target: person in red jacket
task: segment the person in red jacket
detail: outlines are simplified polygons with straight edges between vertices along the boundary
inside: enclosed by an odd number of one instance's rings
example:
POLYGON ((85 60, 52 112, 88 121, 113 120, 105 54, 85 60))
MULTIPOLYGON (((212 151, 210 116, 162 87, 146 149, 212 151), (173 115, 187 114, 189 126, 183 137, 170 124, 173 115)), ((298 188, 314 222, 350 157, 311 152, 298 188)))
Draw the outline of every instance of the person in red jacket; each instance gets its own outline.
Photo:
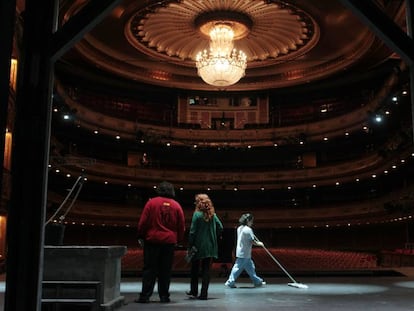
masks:
POLYGON ((138 238, 143 240, 144 253, 144 262, 142 280, 142 289, 138 299, 134 301, 140 303, 145 303, 149 302, 154 289, 156 279, 158 284, 158 293, 161 302, 170 302, 170 295, 169 291, 171 276, 175 245, 183 241, 185 230, 185 220, 183 210, 180 204, 174 199, 175 195, 174 187, 171 183, 164 181, 159 184, 156 190, 158 196, 149 199, 144 208, 138 223, 138 238))

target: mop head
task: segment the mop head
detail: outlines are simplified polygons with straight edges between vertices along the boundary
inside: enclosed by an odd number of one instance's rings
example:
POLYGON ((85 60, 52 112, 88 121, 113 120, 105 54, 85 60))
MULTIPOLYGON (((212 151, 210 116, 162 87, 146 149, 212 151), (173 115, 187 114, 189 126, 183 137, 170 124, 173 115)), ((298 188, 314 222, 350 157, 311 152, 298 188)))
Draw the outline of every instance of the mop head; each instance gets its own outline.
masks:
POLYGON ((307 285, 300 283, 288 283, 288 287, 289 286, 302 289, 307 289, 308 287, 307 285))

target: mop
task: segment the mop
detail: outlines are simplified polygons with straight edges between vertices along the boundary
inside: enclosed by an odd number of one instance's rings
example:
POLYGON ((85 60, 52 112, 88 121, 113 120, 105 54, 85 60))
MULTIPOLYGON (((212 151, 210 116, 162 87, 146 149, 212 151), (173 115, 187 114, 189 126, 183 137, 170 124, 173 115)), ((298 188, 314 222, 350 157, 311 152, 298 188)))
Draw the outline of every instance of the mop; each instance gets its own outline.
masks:
MULTIPOLYGON (((263 248, 273 260, 280 268, 289 278, 292 282, 293 283, 288 283, 288 287, 289 286, 302 289, 307 289, 308 287, 307 285, 300 283, 297 282, 288 272, 281 264, 271 253, 264 245, 263 243, 262 246, 263 248)), ((256 238, 258 237, 255 237, 255 241, 257 242, 261 242, 256 238)))

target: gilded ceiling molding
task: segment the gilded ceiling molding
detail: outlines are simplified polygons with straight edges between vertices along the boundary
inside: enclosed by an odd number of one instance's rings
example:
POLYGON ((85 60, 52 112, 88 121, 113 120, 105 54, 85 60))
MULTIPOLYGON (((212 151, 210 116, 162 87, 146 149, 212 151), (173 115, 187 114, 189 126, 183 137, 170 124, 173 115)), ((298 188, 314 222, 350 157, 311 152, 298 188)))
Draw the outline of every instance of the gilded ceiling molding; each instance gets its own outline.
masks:
MULTIPOLYGON (((237 83, 226 89, 230 91, 260 90, 305 84, 342 71, 353 65, 356 59, 363 61, 372 62, 376 59, 375 53, 380 53, 383 58, 382 48, 372 49, 377 42, 374 35, 348 10, 338 3, 320 1, 311 3, 273 0, 263 1, 223 0, 217 1, 182 0, 140 1, 126 0, 80 41, 75 47, 76 52, 100 69, 134 81, 160 86, 193 90, 217 91, 217 88, 206 84, 197 75, 195 64, 195 57, 198 52, 207 48, 209 41, 202 28, 217 17, 244 26, 242 34, 235 42, 235 47, 244 51, 248 57, 246 75, 237 83), (348 23, 338 22, 344 20, 348 23)), ((62 9, 66 20, 78 11, 83 2, 75 2, 62 9)))

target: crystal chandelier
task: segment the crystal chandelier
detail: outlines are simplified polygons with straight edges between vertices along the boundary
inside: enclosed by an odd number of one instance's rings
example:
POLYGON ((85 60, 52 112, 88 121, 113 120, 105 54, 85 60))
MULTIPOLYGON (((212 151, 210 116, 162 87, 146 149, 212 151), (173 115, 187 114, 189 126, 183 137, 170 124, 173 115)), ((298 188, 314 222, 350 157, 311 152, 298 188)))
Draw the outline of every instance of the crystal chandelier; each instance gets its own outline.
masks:
POLYGON ((233 48, 234 32, 232 28, 229 24, 219 22, 214 25, 209 32, 210 40, 210 51, 205 50, 198 53, 196 57, 196 64, 198 71, 198 75, 208 84, 220 87, 229 86, 238 82, 245 74, 246 65, 247 59, 246 54, 242 51, 238 51, 233 48))

